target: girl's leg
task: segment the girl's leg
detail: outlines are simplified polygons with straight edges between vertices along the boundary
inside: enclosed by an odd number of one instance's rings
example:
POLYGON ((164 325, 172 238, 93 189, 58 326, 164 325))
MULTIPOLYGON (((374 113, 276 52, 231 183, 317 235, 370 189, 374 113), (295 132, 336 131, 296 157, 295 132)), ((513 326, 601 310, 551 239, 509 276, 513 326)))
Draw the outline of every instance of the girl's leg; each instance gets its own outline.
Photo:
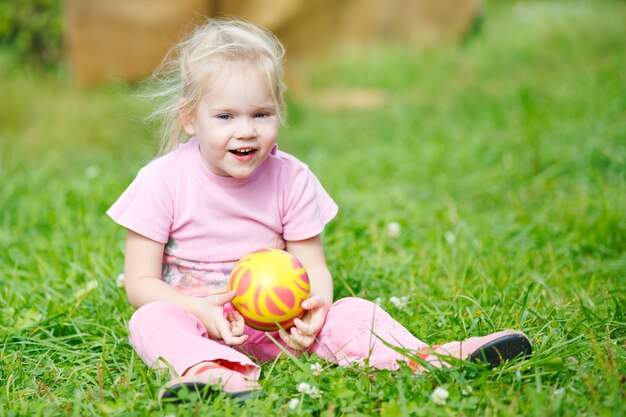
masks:
POLYGON ((202 362, 215 362, 235 370, 251 380, 259 380, 260 368, 244 355, 232 348, 208 338, 204 326, 192 315, 182 308, 163 302, 153 302, 138 309, 131 318, 129 326, 131 344, 145 363, 149 366, 155 368, 162 368, 166 366, 161 357, 171 366, 177 375, 184 375, 192 366, 196 372, 202 362))
POLYGON ((407 358, 390 347, 383 342, 415 352, 427 346, 396 321, 386 312, 374 303, 360 298, 344 298, 334 302, 329 311, 325 324, 318 336, 318 340, 309 351, 327 360, 345 366, 355 363, 367 363, 374 368, 395 370, 399 368, 398 361, 409 362, 407 358))
MULTIPOLYGON (((363 362, 367 359, 368 363, 376 368, 393 369, 399 369, 398 360, 408 362, 403 355, 388 347, 377 337, 373 335, 371 330, 382 339, 396 346, 404 347, 413 351, 426 346, 426 344, 417 339, 387 313, 375 304, 359 298, 345 298, 336 302, 331 306, 323 328, 309 351, 331 362, 346 366, 354 362, 363 362)), ((299 356, 302 352, 292 350, 285 347, 277 332, 269 333, 282 348, 278 346, 265 333, 246 327, 246 333, 249 337, 248 342, 238 349, 260 361, 266 361, 275 358, 284 348, 295 356, 299 356)))
MULTIPOLYGON (((354 362, 361 363, 367 362, 372 367, 395 370, 399 368, 398 361, 409 362, 404 356, 384 344, 380 339, 412 351, 427 347, 425 343, 416 338, 397 322, 387 313, 375 304, 360 298, 344 298, 333 303, 327 316, 324 326, 309 351, 329 361, 340 365, 347 366, 354 362)), ((246 327, 246 333, 250 337, 241 350, 260 361, 266 361, 275 358, 281 351, 281 347, 277 346, 266 334, 246 327)), ((294 351, 285 347, 276 331, 269 334, 285 349, 298 357, 302 352, 294 351)))
POLYGON ((502 362, 520 356, 529 356, 532 350, 528 337, 519 331, 507 330, 479 337, 473 337, 461 342, 455 341, 439 346, 429 346, 415 337, 388 314, 374 303, 358 298, 344 298, 336 302, 331 306, 324 326, 310 351, 327 360, 344 366, 353 363, 367 363, 374 368, 395 370, 399 368, 399 361, 406 362, 415 372, 422 372, 426 370, 423 366, 398 352, 388 345, 402 348, 413 356, 417 356, 436 367, 450 365, 444 360, 446 356, 464 360, 483 361, 494 367, 502 362))

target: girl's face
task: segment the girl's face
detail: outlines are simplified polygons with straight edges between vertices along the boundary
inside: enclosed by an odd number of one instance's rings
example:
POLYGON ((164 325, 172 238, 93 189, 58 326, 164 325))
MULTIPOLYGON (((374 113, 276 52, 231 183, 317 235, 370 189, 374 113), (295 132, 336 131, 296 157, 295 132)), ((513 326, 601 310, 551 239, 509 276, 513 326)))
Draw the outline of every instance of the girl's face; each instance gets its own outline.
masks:
POLYGON ((216 175, 243 179, 249 178, 266 158, 275 144, 279 124, 279 120, 268 82, 249 64, 230 65, 213 79, 191 116, 183 117, 183 126, 187 134, 197 136, 203 161, 208 169, 216 175))

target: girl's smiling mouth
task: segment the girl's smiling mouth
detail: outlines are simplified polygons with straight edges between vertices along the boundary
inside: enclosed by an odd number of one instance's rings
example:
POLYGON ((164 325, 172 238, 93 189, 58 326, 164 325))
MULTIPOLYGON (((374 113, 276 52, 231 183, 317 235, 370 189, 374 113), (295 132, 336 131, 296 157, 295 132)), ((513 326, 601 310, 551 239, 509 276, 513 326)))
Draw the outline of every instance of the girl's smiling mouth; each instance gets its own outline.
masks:
POLYGON ((238 148, 240 149, 229 150, 229 152, 233 154, 237 159, 245 161, 251 159, 253 155, 257 152, 257 149, 251 148, 238 148))

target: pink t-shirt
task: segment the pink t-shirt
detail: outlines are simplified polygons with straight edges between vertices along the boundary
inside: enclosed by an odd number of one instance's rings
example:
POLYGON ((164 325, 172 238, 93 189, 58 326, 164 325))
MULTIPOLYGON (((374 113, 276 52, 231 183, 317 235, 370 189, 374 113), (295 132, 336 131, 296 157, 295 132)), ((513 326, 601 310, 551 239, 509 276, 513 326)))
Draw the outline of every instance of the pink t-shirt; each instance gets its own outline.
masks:
POLYGON ((140 170, 136 178, 107 212, 117 223, 139 234, 166 245, 165 254, 176 258, 195 262, 218 263, 235 261, 253 251, 266 247, 285 249, 285 240, 292 241, 303 240, 320 234, 326 225, 338 212, 337 206, 305 164, 294 157, 275 148, 252 176, 246 180, 217 176, 208 170, 201 159, 197 139, 193 138, 176 150, 151 162, 140 170))

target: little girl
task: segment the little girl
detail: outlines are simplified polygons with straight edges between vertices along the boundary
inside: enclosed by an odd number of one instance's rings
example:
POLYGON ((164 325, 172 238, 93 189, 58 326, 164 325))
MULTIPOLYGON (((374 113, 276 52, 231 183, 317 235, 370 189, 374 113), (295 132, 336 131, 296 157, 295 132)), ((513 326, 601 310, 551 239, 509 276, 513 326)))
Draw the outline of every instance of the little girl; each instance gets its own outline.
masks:
POLYGON ((246 398, 258 392, 260 368, 257 362, 275 358, 281 351, 272 338, 296 355, 306 351, 339 365, 366 364, 379 369, 398 369, 401 361, 419 373, 425 370, 423 363, 446 367, 445 356, 471 360, 485 360, 492 365, 531 352, 530 342, 524 334, 510 330, 434 347, 420 341, 375 304, 359 298, 346 298, 333 302, 333 281, 326 263, 320 235, 328 222, 337 214, 337 206, 305 164, 276 147, 278 128, 284 120, 283 47, 274 36, 250 24, 235 20, 210 20, 169 53, 159 75, 161 80, 172 81, 163 93, 172 99, 160 111, 168 119, 163 156, 147 164, 107 213, 126 229, 125 286, 130 303, 137 308, 129 323, 131 344, 145 363, 154 368, 169 366, 173 372, 172 380, 160 394, 161 398, 175 397, 180 389, 203 389, 205 394, 217 389, 235 397, 246 398), (230 305, 235 293, 226 291, 227 279, 236 262, 246 254, 262 248, 280 248, 292 253, 306 268, 311 284, 311 297, 302 303, 305 313, 290 329, 267 335, 246 326, 241 315, 230 305), (400 347, 423 361, 414 362, 381 341, 400 347))

